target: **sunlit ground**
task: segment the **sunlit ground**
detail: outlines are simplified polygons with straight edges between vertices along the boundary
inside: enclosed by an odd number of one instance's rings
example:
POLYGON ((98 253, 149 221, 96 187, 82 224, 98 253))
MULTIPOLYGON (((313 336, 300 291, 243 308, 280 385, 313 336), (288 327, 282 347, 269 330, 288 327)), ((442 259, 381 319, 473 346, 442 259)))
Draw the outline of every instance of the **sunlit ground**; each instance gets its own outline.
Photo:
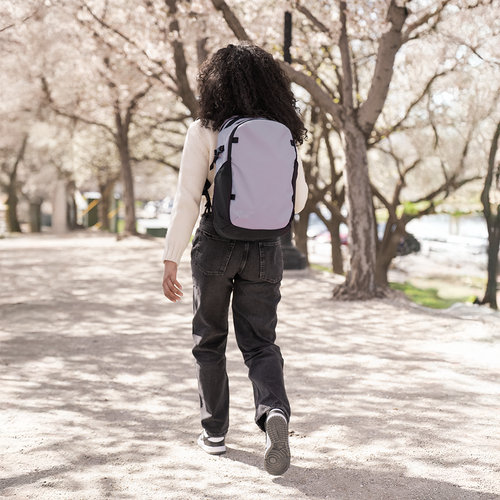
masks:
POLYGON ((28 235, 0 240, 0 385, 0 496, 5 498, 83 500, 119 499, 188 500, 267 500, 272 497, 302 500, 402 499, 495 500, 500 492, 498 416, 500 354, 499 315, 489 309, 463 306, 439 312, 404 301, 332 302, 332 288, 342 279, 326 272, 287 273, 283 283, 277 336, 285 359, 286 382, 293 413, 290 428, 292 465, 286 476, 274 478, 263 470, 264 436, 253 423, 252 392, 242 360, 231 333, 227 352, 231 394, 231 426, 227 437, 228 453, 221 457, 208 457, 194 443, 200 430, 197 389, 191 352, 191 280, 187 253, 178 273, 186 295, 179 304, 168 303, 160 291, 162 242, 130 238, 117 242, 115 237, 97 233, 81 232, 62 237, 28 235))

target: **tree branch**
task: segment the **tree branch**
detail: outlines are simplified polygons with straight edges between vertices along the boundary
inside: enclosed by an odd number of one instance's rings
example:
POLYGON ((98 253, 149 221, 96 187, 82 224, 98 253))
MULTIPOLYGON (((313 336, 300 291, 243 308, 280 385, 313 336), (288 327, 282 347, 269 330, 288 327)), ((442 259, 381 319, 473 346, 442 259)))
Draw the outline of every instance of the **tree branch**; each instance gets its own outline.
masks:
MULTIPOLYGON (((332 188, 333 194, 336 194, 336 185, 342 176, 342 173, 338 174, 335 168, 335 157, 332 146, 329 139, 329 131, 326 126, 327 121, 323 112, 322 114, 322 120, 323 138, 326 147, 330 165, 332 188)), ((333 195, 332 198, 336 198, 333 195)))
POLYGON ((451 0, 444 0, 436 9, 431 12, 428 12, 424 14, 418 19, 407 27, 404 31, 402 38, 402 44, 406 43, 409 40, 412 33, 414 31, 421 26, 427 23, 429 20, 438 15, 443 11, 446 6, 451 0))
MULTIPOLYGON (((296 70, 291 66, 283 61, 278 61, 282 69, 291 81, 301 86, 310 93, 317 105, 323 108, 323 110, 331 115, 336 125, 341 129, 342 123, 342 111, 340 106, 332 101, 331 97, 321 89, 314 79, 296 70)), ((250 41, 250 38, 244 29, 236 16, 224 0, 212 0, 212 3, 216 9, 222 12, 228 26, 233 32, 238 39, 242 41, 246 40, 250 41)))
POLYGON ((130 159, 135 162, 139 163, 145 161, 150 161, 162 164, 163 165, 167 166, 178 172, 179 171, 179 167, 170 163, 163 159, 159 158, 154 158, 147 155, 143 155, 143 156, 139 158, 137 157, 131 157, 130 159))
MULTIPOLYGON (((118 30, 114 28, 99 17, 97 16, 84 0, 81 0, 81 3, 87 10, 91 15, 101 26, 114 33, 123 39, 127 42, 135 47, 143 53, 147 58, 151 60, 147 55, 147 54, 142 48, 141 50, 134 41, 118 30)), ((154 61, 155 62, 159 63, 160 62, 154 61)))
POLYGON ((385 197, 372 183, 370 183, 372 194, 381 201, 382 204, 386 207, 390 214, 396 218, 396 216, 393 205, 385 197))
POLYGON ((278 60, 278 62, 290 80, 303 88, 310 93, 317 106, 319 106, 326 113, 330 114, 336 126, 340 129, 343 127, 343 118, 342 107, 338 104, 334 103, 332 99, 316 82, 313 78, 301 72, 296 70, 290 64, 278 60))
POLYGON ((125 129, 128 130, 131 122, 133 112, 135 109, 138 103, 149 91, 152 87, 151 83, 148 83, 147 87, 143 90, 137 93, 132 99, 128 105, 124 125, 125 129))
MULTIPOLYGON (((342 214, 340 210, 337 205, 324 199, 321 200, 336 219, 337 220, 345 224, 347 224, 347 219, 342 214)), ((316 212, 318 216, 320 215, 316 212)), ((318 212, 320 212, 319 209, 318 212)))
POLYGON ((347 31, 347 19, 346 12, 347 6, 345 1, 340 1, 340 11, 341 31, 339 41, 339 46, 341 55, 343 74, 343 105, 346 116, 352 113, 354 108, 353 95, 353 78, 350 54, 347 31))
POLYGON ((43 75, 41 78, 42 90, 46 97, 51 110, 57 114, 64 117, 69 118, 75 121, 80 121, 89 125, 94 125, 105 129, 114 137, 116 137, 115 131, 110 127, 108 125, 90 120, 78 115, 74 114, 67 113, 59 109, 53 101, 49 86, 46 79, 43 75))
POLYGON ((228 26, 234 34, 238 40, 243 41, 245 40, 250 41, 250 38, 241 24, 238 18, 224 0, 212 0, 212 3, 217 10, 222 12, 224 18, 228 26))
MULTIPOLYGON (((176 0, 165 0, 174 19, 170 24, 169 28, 171 32, 177 32, 177 37, 172 42, 176 75, 175 77, 166 71, 162 62, 151 58, 144 49, 140 48, 136 42, 117 29, 113 27, 97 16, 87 4, 82 0, 82 3, 92 16, 101 26, 114 33, 136 48, 150 61, 161 69, 177 86, 177 91, 169 87, 162 81, 160 74, 153 74, 152 76, 180 97, 182 101, 190 112, 192 117, 196 118, 198 114, 198 106, 196 98, 189 84, 187 73, 187 64, 184 52, 184 46, 178 37, 179 31, 179 24, 175 16, 177 11, 176 0)), ((142 72, 142 68, 137 68, 142 72)))
MULTIPOLYGON (((492 215, 491 205, 489 196, 493 180, 495 164, 495 160, 497 153, 498 149, 498 145, 500 138, 500 122, 498 122, 496 129, 493 136, 488 159, 488 169, 484 184, 484 187, 481 194, 481 200, 483 207, 485 216, 487 220, 490 220, 492 215)), ((500 209, 499 212, 500 215, 500 209)))
POLYGON ((198 103, 189 83, 187 72, 187 63, 184 50, 184 45, 180 38, 180 30, 179 23, 176 17, 177 11, 177 0, 165 0, 165 2, 169 7, 169 13, 173 16, 173 20, 170 24, 169 29, 171 33, 175 33, 176 35, 172 42, 176 75, 178 94, 181 98, 184 104, 189 110, 193 118, 196 119, 198 115, 198 103))
POLYGON ((440 77, 454 70, 455 66, 453 68, 446 70, 441 71, 441 72, 434 75, 427 83, 425 87, 421 93, 410 105, 407 110, 404 117, 400 119, 397 123, 392 126, 390 131, 387 130, 380 135, 389 136, 392 131, 397 131, 408 118, 411 112, 423 99, 428 93, 433 83, 440 77))
POLYGON ((299 2, 297 2, 296 9, 303 14, 306 18, 310 20, 314 26, 315 26, 322 32, 328 34, 332 38, 332 34, 330 29, 329 29, 309 11, 310 10, 299 2))
POLYGON ((387 15, 387 21, 391 25, 390 30, 383 34, 380 40, 375 69, 367 99, 359 109, 358 116, 358 123, 367 138, 369 137, 386 101, 390 83, 393 75, 395 56, 402 44, 402 37, 401 32, 407 16, 407 9, 404 7, 398 7, 395 0, 392 0, 387 15))
MULTIPOLYGON (((40 3, 39 5, 32 14, 29 15, 22 19, 21 20, 20 22, 23 23, 27 21, 36 15, 40 9, 41 5, 40 3)), ((0 28, 0 33, 1 33, 8 30, 9 29, 15 27, 17 24, 17 22, 15 22, 11 24, 2 28, 0 28)))
POLYGON ((438 188, 427 195, 413 202, 414 203, 419 203, 424 201, 431 202, 441 193, 446 193, 445 198, 452 192, 457 190, 464 185, 470 182, 481 179, 483 178, 480 176, 476 176, 468 178, 463 179, 460 181, 456 181, 457 173, 456 173, 451 176, 451 178, 444 183, 438 188))
POLYGON ((15 176, 17 175, 17 171, 19 163, 20 163, 24 156, 26 149, 28 141, 29 134, 27 133, 26 133, 23 139, 22 144, 15 161, 12 172, 10 175, 11 179, 16 177, 15 176))

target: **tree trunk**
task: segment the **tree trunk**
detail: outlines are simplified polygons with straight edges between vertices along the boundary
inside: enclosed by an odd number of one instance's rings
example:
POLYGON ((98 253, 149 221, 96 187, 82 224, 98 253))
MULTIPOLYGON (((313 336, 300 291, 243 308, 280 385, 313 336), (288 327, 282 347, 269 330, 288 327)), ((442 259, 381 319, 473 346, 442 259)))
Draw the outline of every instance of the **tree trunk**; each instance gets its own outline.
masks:
POLYGON ((307 204, 301 212, 300 212, 298 220, 294 221, 294 225, 295 245, 297 248, 306 258, 307 265, 309 266, 308 251, 308 240, 307 233, 309 218, 311 211, 307 204))
POLYGON ((307 264, 309 265, 308 253, 307 238, 307 229, 310 212, 301 211, 299 219, 294 222, 294 237, 295 245, 300 252, 306 257, 307 264))
POLYGON ((72 230, 76 229, 77 225, 77 208, 75 199, 74 194, 74 186, 71 182, 72 186, 68 186, 67 201, 67 223, 68 229, 72 230))
POLYGON ((495 162, 500 138, 500 122, 499 122, 494 133, 488 159, 488 169, 483 190, 481 194, 481 201, 483 205, 484 214, 488 229, 488 280, 485 295, 481 303, 485 304, 489 303, 491 308, 498 309, 496 298, 497 290, 498 258, 500 235, 500 204, 497 208, 497 213, 493 214, 490 198, 490 191, 495 177, 498 180, 500 173, 500 165, 495 166, 495 162), (495 169, 497 170, 495 176, 495 169))
MULTIPOLYGON (((386 296, 389 290, 385 287, 377 286, 375 276, 376 249, 374 220, 367 166, 366 142, 384 106, 392 76, 395 56, 403 42, 402 30, 409 11, 404 7, 399 7, 395 0, 391 0, 387 16, 389 30, 384 33, 380 39, 375 68, 368 97, 361 107, 355 108, 353 100, 354 84, 347 27, 347 4, 344 0, 339 2, 341 32, 339 40, 339 48, 341 52, 343 80, 341 84, 342 104, 335 103, 329 94, 320 87, 314 78, 291 67, 288 63, 282 62, 281 66, 290 79, 308 91, 317 105, 330 114, 336 128, 342 130, 345 142, 347 181, 351 192, 348 196, 349 212, 349 231, 351 262, 351 269, 344 285, 334 290, 334 297, 344 299, 368 299, 377 296, 386 296)), ((241 24, 224 0, 211 0, 214 7, 221 11, 229 27, 239 40, 250 40, 241 24)))
POLYGON ((105 184, 100 184, 99 187, 101 197, 99 205, 99 219, 101 223, 100 229, 110 231, 110 220, 108 216, 110 212, 110 196, 112 195, 114 187, 114 182, 108 182, 105 184))
POLYGON ((209 54, 206 45, 208 41, 208 37, 203 37, 197 40, 197 61, 199 68, 208 58, 209 54))
POLYGON ((119 151, 121 162, 121 169, 123 188, 123 199, 125 210, 125 222, 124 229, 125 233, 136 234, 136 225, 135 202, 133 177, 128 147, 124 146, 120 146, 119 151))
POLYGON ((497 281, 499 260, 498 256, 500 248, 500 205, 497 209, 498 211, 496 217, 491 217, 488 223, 488 264, 487 268, 488 272, 488 277, 486 291, 481 304, 489 304, 492 309, 498 309, 497 296, 497 281))
POLYGON ((124 228, 124 232, 130 234, 137 234, 136 227, 135 201, 134 190, 134 184, 131 163, 128 139, 128 128, 122 122, 120 114, 116 111, 117 132, 116 137, 116 143, 121 163, 121 175, 123 187, 123 199, 125 211, 124 228))
POLYGON ((6 204, 7 204, 7 222, 10 233, 22 232, 18 218, 17 209, 18 204, 17 187, 17 177, 15 173, 10 176, 10 182, 8 186, 7 191, 8 196, 6 204))
POLYGON ((68 214, 67 191, 67 181, 64 179, 58 179, 55 185, 52 202, 52 231, 57 234, 67 233, 68 229, 68 214))
POLYGON ((9 175, 9 183, 7 187, 7 219, 8 227, 10 232, 22 232, 18 218, 17 209, 18 204, 17 185, 17 171, 20 163, 24 156, 28 140, 28 133, 24 137, 24 138, 13 167, 12 171, 9 175))
POLYGON ((37 233, 41 232, 41 207, 42 201, 31 201, 29 208, 29 217, 30 233, 37 233))
POLYGON ((339 232, 340 230, 340 222, 332 217, 329 222, 328 227, 331 237, 331 245, 332 267, 334 274, 344 275, 343 258, 341 248, 341 240, 339 232))
POLYGON ((379 285, 388 286, 388 270, 393 259, 396 255, 401 237, 403 236, 397 228, 394 232, 390 230, 381 243, 377 253, 376 268, 376 280, 379 285))
POLYGON ((346 180, 346 196, 349 214, 348 221, 349 234, 348 238, 350 253, 350 268, 345 282, 334 290, 334 298, 344 300, 366 300, 377 296, 382 297, 386 296, 386 289, 378 286, 375 278, 376 258, 375 226, 371 190, 368 173, 366 139, 363 133, 355 123, 353 118, 349 117, 346 121, 343 137, 346 160, 345 176, 346 180))

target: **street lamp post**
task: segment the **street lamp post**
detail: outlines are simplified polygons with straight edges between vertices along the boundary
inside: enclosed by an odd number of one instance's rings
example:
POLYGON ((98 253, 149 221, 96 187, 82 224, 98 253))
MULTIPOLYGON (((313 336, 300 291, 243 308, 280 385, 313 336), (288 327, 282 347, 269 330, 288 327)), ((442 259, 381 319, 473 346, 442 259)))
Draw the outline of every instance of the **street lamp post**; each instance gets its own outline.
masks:
POLYGON ((292 62, 290 50, 292 42, 292 15, 290 11, 286 11, 284 17, 284 61, 290 64, 292 62))
MULTIPOLYGON (((305 269, 307 265, 306 257, 293 245, 291 230, 288 233, 281 237, 284 265, 284 270, 298 270, 305 269)), ((291 12, 286 11, 284 18, 284 61, 288 63, 292 62, 290 50, 292 42, 292 16, 291 12)))

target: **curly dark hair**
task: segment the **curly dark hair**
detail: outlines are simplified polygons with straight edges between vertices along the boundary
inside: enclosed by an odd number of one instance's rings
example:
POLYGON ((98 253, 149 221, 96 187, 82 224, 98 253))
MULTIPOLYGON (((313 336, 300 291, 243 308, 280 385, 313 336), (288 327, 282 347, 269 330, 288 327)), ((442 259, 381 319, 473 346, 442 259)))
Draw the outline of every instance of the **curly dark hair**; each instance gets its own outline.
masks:
POLYGON ((296 100, 290 88, 290 80, 270 54, 257 46, 247 42, 237 45, 231 44, 219 50, 201 66, 198 76, 199 104, 199 117, 203 126, 218 131, 226 119, 236 115, 268 118, 286 125, 291 131, 293 137, 298 144, 302 143, 308 133, 300 117, 296 100))

